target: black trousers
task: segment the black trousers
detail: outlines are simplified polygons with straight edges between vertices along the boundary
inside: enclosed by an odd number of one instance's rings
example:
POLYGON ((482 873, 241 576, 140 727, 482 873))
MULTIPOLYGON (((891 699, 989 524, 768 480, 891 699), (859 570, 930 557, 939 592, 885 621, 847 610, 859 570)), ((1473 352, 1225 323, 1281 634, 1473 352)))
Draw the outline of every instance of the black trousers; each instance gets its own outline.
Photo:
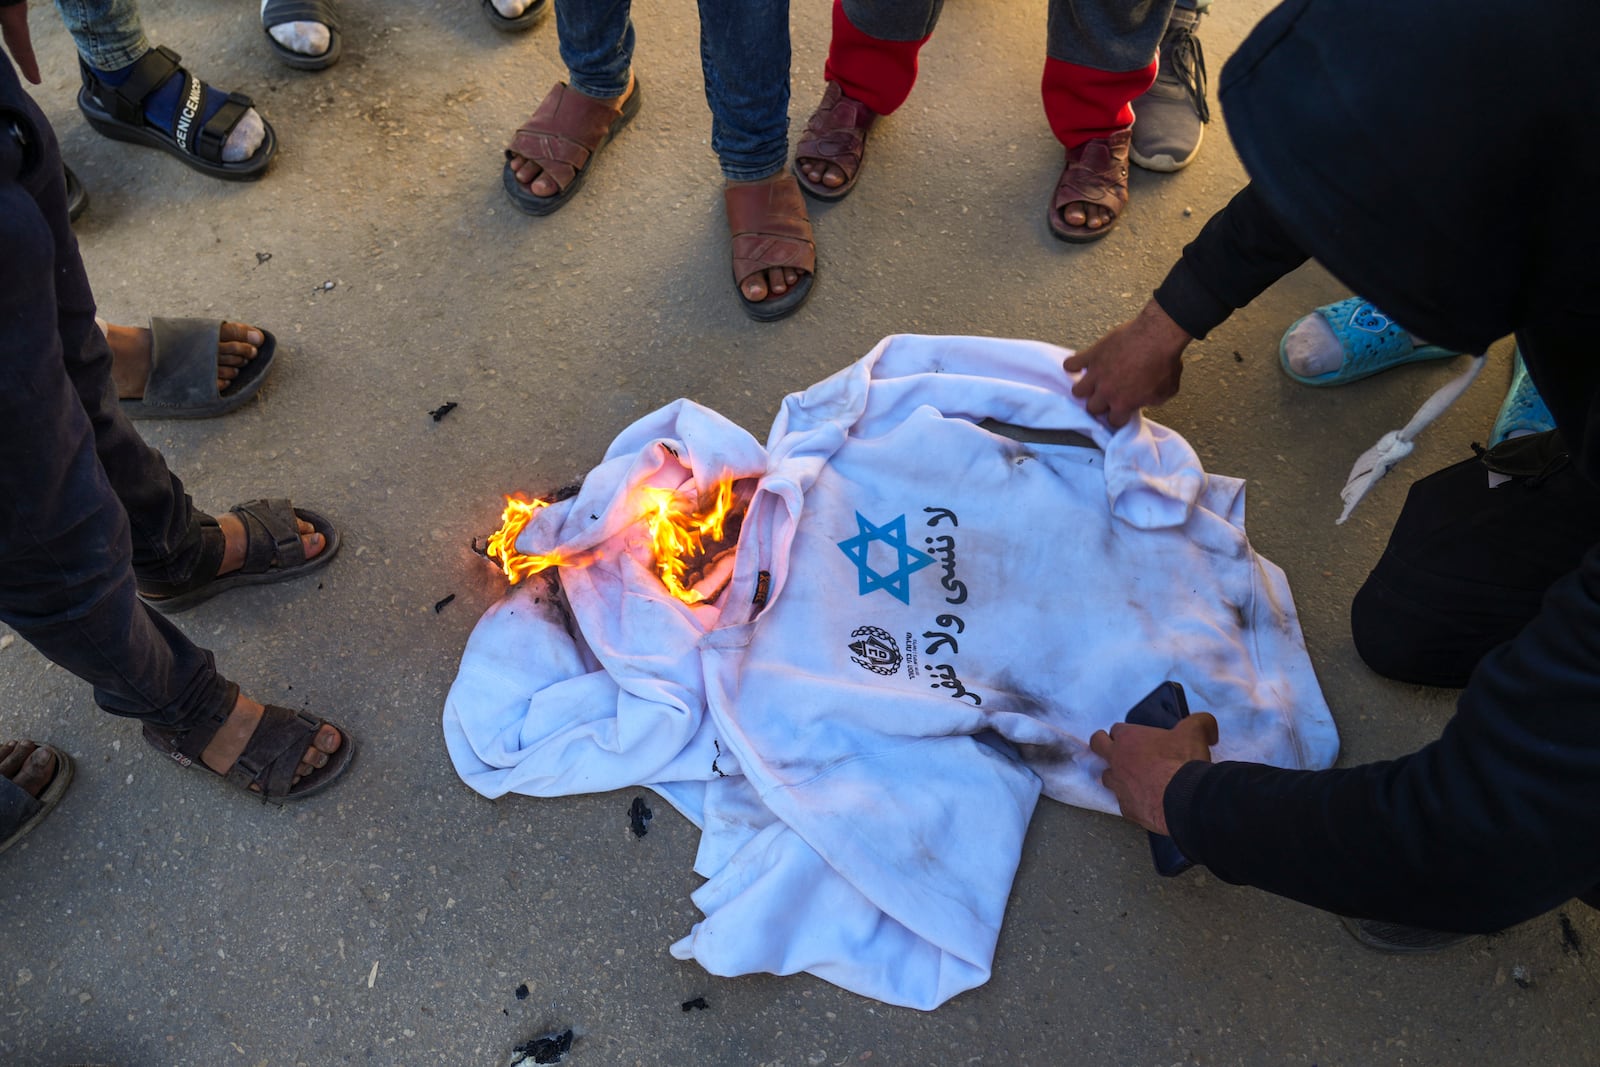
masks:
POLYGON ((1463 688, 1475 664, 1491 649, 1515 636, 1538 611, 1544 593, 1557 579, 1575 569, 1585 552, 1600 542, 1600 489, 1567 462, 1558 436, 1555 432, 1510 442, 1484 457, 1465 460, 1414 483, 1381 558, 1352 604, 1352 634, 1361 657, 1378 673, 1404 682, 1463 688), (1494 488, 1489 483, 1490 465, 1521 472, 1494 488))
POLYGON ((144 444, 122 413, 110 375, 111 355, 94 319, 95 305, 68 218, 62 164, 55 134, 22 86, 9 60, 0 52, 0 618, 50 659, 93 685, 97 703, 106 711, 180 729, 231 703, 233 690, 215 669, 213 657, 137 599, 135 575, 182 581, 201 555, 200 515, 158 453, 144 444))

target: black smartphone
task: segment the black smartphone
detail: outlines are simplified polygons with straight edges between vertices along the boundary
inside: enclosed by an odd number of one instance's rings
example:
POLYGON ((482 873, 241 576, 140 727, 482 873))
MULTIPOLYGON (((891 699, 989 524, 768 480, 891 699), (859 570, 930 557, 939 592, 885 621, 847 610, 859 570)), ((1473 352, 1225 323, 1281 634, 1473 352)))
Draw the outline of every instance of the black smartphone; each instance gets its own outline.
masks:
MULTIPOLYGON (((1127 713, 1125 721, 1132 724, 1169 730, 1190 713, 1182 685, 1170 680, 1161 683, 1127 713)), ((1189 869, 1194 864, 1181 851, 1171 837, 1152 832, 1148 834, 1153 862, 1158 873, 1165 877, 1173 877, 1189 869)))

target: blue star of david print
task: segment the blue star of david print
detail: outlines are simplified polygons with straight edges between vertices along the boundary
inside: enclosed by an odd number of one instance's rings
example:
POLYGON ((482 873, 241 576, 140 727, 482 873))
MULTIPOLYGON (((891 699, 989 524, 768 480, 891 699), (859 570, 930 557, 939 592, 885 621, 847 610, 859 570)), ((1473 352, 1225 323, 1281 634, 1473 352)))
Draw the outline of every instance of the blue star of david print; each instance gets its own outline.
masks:
POLYGON ((838 547, 857 565, 860 596, 879 589, 886 591, 903 603, 909 604, 909 575, 934 562, 933 557, 912 547, 907 542, 905 514, 877 527, 857 512, 858 535, 839 542, 838 547), (874 542, 881 542, 897 552, 898 567, 893 571, 885 574, 875 571, 869 563, 869 549, 874 542))

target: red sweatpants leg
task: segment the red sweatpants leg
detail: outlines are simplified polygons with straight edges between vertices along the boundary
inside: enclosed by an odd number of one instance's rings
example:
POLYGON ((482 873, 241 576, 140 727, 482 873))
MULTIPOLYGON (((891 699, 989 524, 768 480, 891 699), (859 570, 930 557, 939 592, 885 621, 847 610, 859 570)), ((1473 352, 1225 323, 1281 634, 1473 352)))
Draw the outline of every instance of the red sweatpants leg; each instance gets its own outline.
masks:
POLYGON ((917 77, 919 51, 929 38, 912 41, 890 41, 871 37, 854 26, 844 12, 842 0, 834 0, 830 48, 825 67, 825 80, 838 82, 845 95, 862 103, 879 115, 892 114, 907 98, 917 77))
POLYGON ((1153 58, 1148 66, 1125 72, 1105 72, 1047 57, 1042 80, 1043 105, 1046 117, 1056 138, 1069 150, 1097 138, 1104 138, 1133 124, 1131 102, 1150 88, 1156 78, 1158 62, 1153 58))

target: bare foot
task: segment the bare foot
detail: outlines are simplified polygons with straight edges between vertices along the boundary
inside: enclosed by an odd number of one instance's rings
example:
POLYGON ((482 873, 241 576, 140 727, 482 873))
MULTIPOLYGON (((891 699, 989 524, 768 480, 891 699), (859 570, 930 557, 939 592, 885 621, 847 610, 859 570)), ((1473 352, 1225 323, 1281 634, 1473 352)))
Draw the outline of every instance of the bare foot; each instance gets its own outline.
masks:
MULTIPOLYGON (((752 275, 742 281, 740 287, 745 298, 753 303, 761 302, 770 296, 777 297, 785 294, 798 283, 805 272, 791 267, 774 267, 752 275)), ((774 183, 789 180, 789 176, 781 172, 768 178, 750 182, 728 181, 728 186, 750 186, 774 183)))
MULTIPOLYGON (((202 761, 216 773, 225 775, 245 749, 264 712, 264 706, 240 693, 231 715, 216 732, 201 755, 202 761)), ((344 739, 332 724, 324 724, 304 752, 294 778, 296 782, 313 771, 326 765, 330 755, 337 752, 344 739)))
POLYGON ((56 759, 51 751, 28 740, 0 743, 0 777, 7 778, 31 796, 37 798, 49 785, 56 773, 56 759))
MULTIPOLYGON (((104 330, 112 355, 112 375, 120 399, 139 399, 143 397, 151 369, 152 353, 152 334, 148 328, 130 327, 108 324, 104 330)), ((240 323, 223 322, 219 337, 217 375, 217 392, 224 392, 238 376, 242 368, 257 356, 259 347, 265 342, 261 330, 240 323)))
MULTIPOLYGON (((535 196, 550 197, 557 195, 561 190, 560 185, 551 177, 543 172, 542 168, 535 162, 513 151, 509 155, 509 165, 518 183, 535 196)), ((634 77, 630 70, 627 90, 619 97, 599 99, 600 103, 617 108, 634 91, 634 77)))

